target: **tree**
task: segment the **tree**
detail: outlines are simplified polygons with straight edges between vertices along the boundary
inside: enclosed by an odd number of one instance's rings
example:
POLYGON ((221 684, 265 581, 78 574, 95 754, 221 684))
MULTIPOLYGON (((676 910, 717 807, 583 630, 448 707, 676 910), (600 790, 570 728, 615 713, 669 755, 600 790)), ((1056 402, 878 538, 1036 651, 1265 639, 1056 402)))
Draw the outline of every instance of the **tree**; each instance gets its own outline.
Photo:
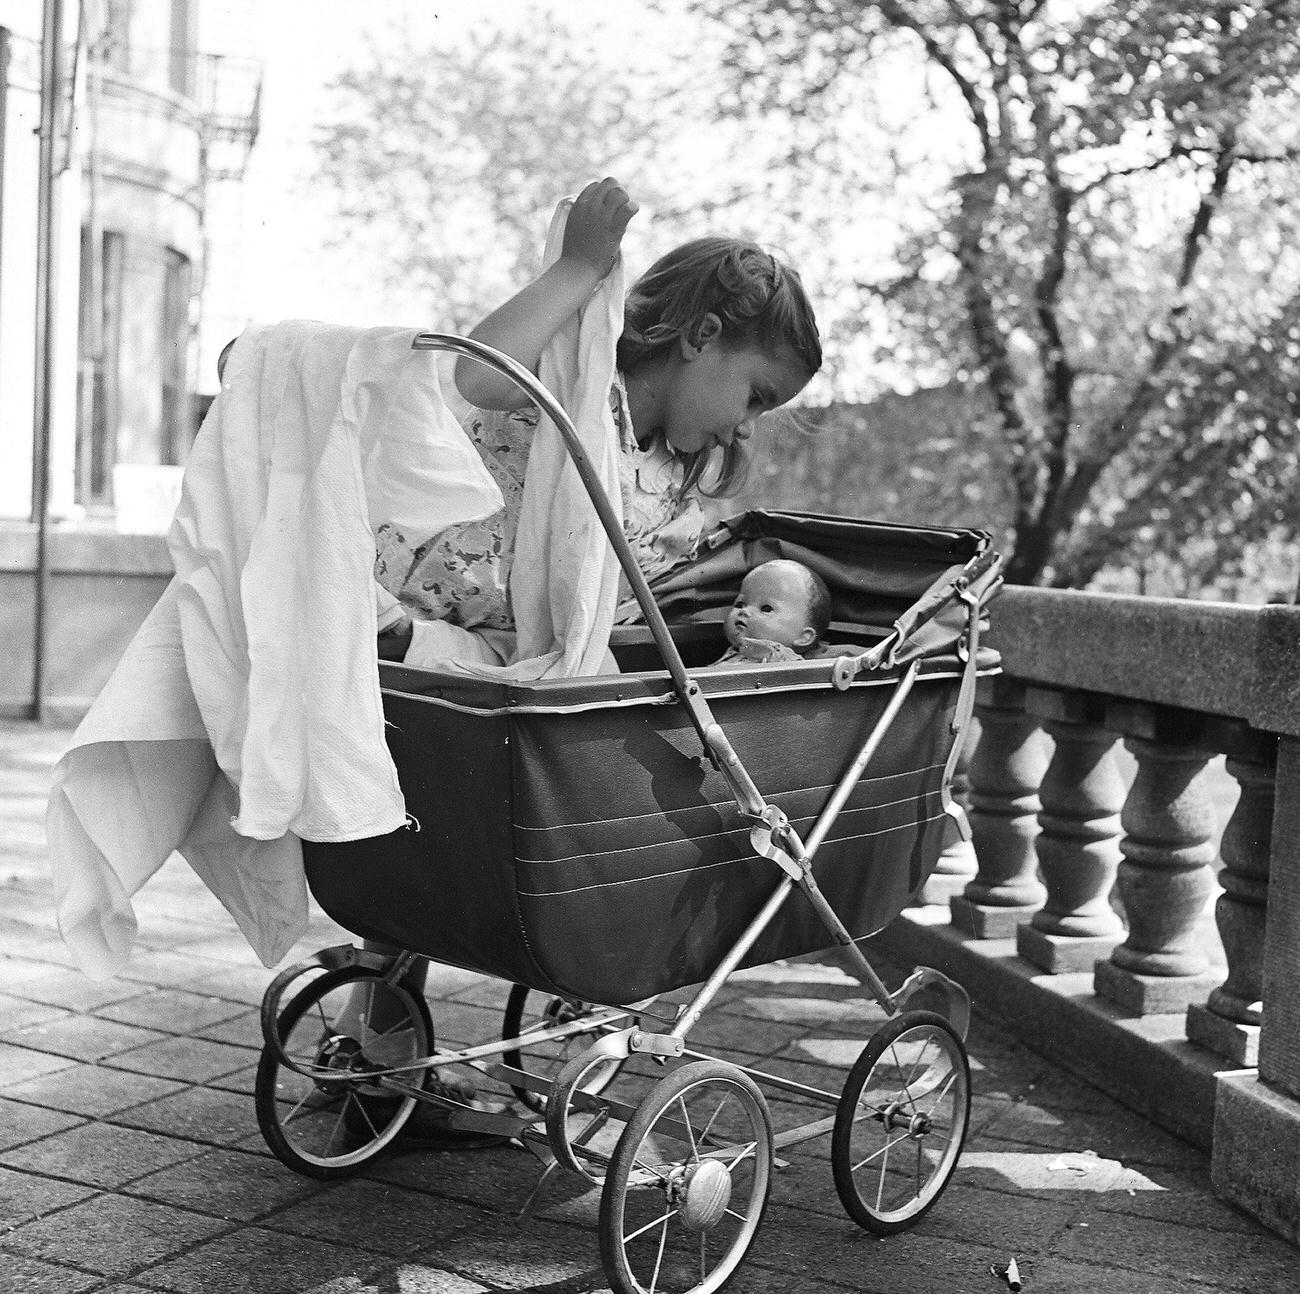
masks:
MULTIPOLYGON (((648 175, 658 129, 653 118, 638 110, 635 82, 613 76, 607 62, 553 14, 540 10, 511 28, 484 21, 462 39, 418 40, 402 31, 360 53, 356 65, 335 80, 333 113, 318 130, 319 186, 333 208, 343 240, 369 240, 372 262, 396 291, 423 293, 441 326, 464 330, 540 269, 541 239, 557 197, 606 172, 648 175)), ((648 180, 639 195, 653 203, 656 193, 648 180)))
MULTIPOLYGON (((1170 553, 1211 536, 1222 567, 1271 534, 1295 534, 1300 361, 1300 223, 1290 199, 1300 179, 1297 74, 1300 64, 1300 9, 1294 1, 1252 4, 1135 0, 1088 4, 1053 0, 695 0, 695 7, 729 30, 730 115, 791 113, 798 121, 782 183, 815 188, 820 176, 817 140, 842 146, 843 105, 875 95, 907 101, 914 126, 929 123, 928 163, 939 175, 929 216, 898 241, 896 272, 863 285, 867 298, 888 313, 902 359, 933 384, 975 380, 981 395, 971 414, 982 446, 994 439, 1009 489, 1010 580, 1080 587, 1136 551, 1170 553)), ((908 178, 888 152, 875 157, 878 188, 908 178)), ((916 137, 898 156, 916 163, 916 137)))

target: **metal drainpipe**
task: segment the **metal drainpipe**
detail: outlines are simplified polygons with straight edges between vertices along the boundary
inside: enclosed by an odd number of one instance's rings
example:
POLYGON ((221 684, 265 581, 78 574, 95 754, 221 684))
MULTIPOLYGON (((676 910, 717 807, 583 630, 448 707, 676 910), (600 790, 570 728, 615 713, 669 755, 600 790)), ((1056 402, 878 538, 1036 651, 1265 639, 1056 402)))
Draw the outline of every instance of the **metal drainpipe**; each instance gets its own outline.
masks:
POLYGON ((60 50, 63 25, 63 0, 44 0, 41 57, 41 103, 38 192, 37 272, 35 335, 36 366, 35 425, 37 439, 33 477, 33 500, 37 534, 33 629, 32 697, 29 710, 32 721, 43 719, 47 606, 50 581, 48 544, 53 380, 53 352, 55 339, 54 148, 62 86, 60 50))

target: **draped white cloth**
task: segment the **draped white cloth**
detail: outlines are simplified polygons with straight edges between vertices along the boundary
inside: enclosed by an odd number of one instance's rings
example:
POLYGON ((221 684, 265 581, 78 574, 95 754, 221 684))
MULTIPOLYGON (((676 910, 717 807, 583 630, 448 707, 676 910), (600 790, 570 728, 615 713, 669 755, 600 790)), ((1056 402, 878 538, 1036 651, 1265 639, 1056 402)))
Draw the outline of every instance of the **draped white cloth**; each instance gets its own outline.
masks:
MULTIPOLYGON (((501 506, 501 494, 443 398, 436 355, 412 350, 413 329, 358 329, 294 322, 248 331, 231 352, 223 386, 189 455, 180 505, 168 537, 177 574, 127 650, 56 769, 46 823, 60 930, 80 966, 95 977, 113 974, 125 964, 137 928, 130 897, 174 851, 179 851, 225 905, 265 965, 278 962, 305 931, 308 909, 300 840, 343 841, 388 833, 406 822, 403 799, 384 738, 375 643, 374 527, 386 519, 426 531, 486 516, 501 506)), ((497 671, 464 663, 458 667, 527 678, 595 671, 605 654, 617 585, 616 565, 580 483, 553 428, 538 432, 520 523, 521 562, 512 592, 519 630, 517 658, 497 671)), ((542 371, 581 431, 617 502, 617 457, 607 399, 623 305, 621 277, 607 282, 545 356, 542 371)), ((567 208, 562 203, 549 240, 554 255, 567 208)))

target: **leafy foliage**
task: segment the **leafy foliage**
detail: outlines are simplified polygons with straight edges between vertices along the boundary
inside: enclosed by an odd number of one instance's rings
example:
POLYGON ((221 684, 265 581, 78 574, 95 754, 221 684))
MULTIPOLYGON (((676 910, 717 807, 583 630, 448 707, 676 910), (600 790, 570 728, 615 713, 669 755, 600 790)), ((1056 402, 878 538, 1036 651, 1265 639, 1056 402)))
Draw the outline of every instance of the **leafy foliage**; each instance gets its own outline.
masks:
POLYGON ((381 48, 373 44, 333 86, 335 110, 318 132, 319 179, 345 239, 370 239, 384 250, 374 258, 394 288, 425 292, 440 324, 464 329, 540 269, 540 241, 557 197, 618 166, 640 174, 654 150, 656 134, 635 111, 633 86, 610 77, 607 66, 560 21, 539 11, 526 23, 505 30, 487 24, 456 43, 418 43, 408 36, 381 48))
POLYGON ((903 191, 920 167, 932 180, 930 203, 910 205, 907 231, 895 245, 896 272, 861 285, 893 329, 878 348, 928 384, 975 383, 980 393, 952 470, 975 474, 985 461, 1008 485, 1012 580, 1082 586, 1115 566, 1154 555, 1215 554, 1205 576, 1240 563, 1251 544, 1294 534, 1300 325, 1300 263, 1296 239, 1298 10, 1294 2, 1248 4, 1021 0, 695 0, 696 9, 728 28, 731 97, 724 112, 794 115, 788 171, 767 181, 842 193, 845 168, 826 176, 821 160, 841 150, 845 104, 870 99, 877 119, 892 108, 902 141, 878 155, 874 178, 852 167, 852 183, 877 192, 903 191))

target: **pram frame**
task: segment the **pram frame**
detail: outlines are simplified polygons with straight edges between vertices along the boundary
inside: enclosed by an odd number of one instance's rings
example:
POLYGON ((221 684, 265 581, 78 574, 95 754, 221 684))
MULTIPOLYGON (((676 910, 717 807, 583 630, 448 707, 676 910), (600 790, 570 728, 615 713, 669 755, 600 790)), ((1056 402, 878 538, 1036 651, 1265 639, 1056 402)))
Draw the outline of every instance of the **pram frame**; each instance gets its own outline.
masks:
MULTIPOLYGON (((388 1143, 419 1101, 446 1109, 451 1127, 515 1137, 548 1164, 522 1214, 529 1215, 553 1174, 565 1167, 605 1186, 601 1211, 601 1245, 611 1283, 624 1294, 643 1291, 625 1253, 630 1236, 619 1236, 624 1198, 637 1171, 636 1147, 623 1149, 635 1121, 669 1135, 692 1135, 684 1094, 668 1092, 661 1109, 643 1114, 659 1087, 637 1108, 607 1097, 596 1081, 636 1054, 690 1062, 658 1085, 691 1070, 678 1086, 730 1085, 767 1118, 757 1082, 837 1111, 773 1136, 770 1128, 749 1147, 707 1150, 702 1160, 738 1153, 731 1165, 753 1155, 755 1172, 766 1184, 775 1152, 834 1130, 838 1145, 862 1116, 849 1093, 866 1089, 879 1058, 866 1067, 870 1042, 840 1095, 742 1065, 723 1064, 686 1046, 686 1037, 796 889, 804 895, 851 968, 890 1019, 890 1040, 914 1033, 951 1060, 940 1098, 955 1084, 966 1104, 955 1114, 956 1135, 922 1191, 895 1215, 871 1206, 836 1164, 836 1183, 846 1208, 859 1224, 884 1233, 916 1221, 942 1192, 961 1149, 969 1103, 969 1075, 962 1044, 969 1020, 969 999, 962 988, 933 968, 919 968, 891 993, 825 896, 812 872, 813 861, 847 798, 893 724, 917 678, 920 660, 896 661, 908 634, 935 612, 936 599, 906 626, 898 624, 873 646, 833 663, 833 686, 845 691, 860 674, 898 669, 894 693, 833 788, 804 840, 781 809, 764 797, 718 722, 700 685, 693 679, 568 415, 541 382, 512 359, 472 339, 432 332, 416 336, 413 349, 446 352, 480 362, 513 379, 558 430, 628 582, 681 706, 750 828, 750 846, 781 873, 770 896, 688 1002, 666 1011, 654 999, 588 1009, 573 1019, 527 1030, 510 1039, 412 1057, 390 1066, 371 1062, 341 1079, 336 1057, 305 1059, 290 1053, 287 1023, 295 1006, 325 980, 383 985, 395 995, 422 954, 406 950, 390 956, 346 944, 324 950, 275 976, 262 1001, 263 1056, 258 1075, 258 1117, 272 1149, 291 1166, 322 1177, 353 1171, 368 1154, 315 1160, 295 1152, 285 1132, 293 1116, 275 1112, 276 1070, 289 1070, 321 1089, 353 1082, 360 1090, 400 1098, 400 1117, 372 1141, 372 1154, 388 1143), (478 1111, 444 1093, 424 1090, 428 1077, 458 1064, 507 1083, 517 1092, 544 1095, 544 1108, 530 1116, 478 1111), (596 1039, 549 1079, 493 1058, 529 1045, 583 1039, 594 1034, 596 1039), (613 1156, 587 1142, 612 1117, 629 1125, 613 1156), (283 1006, 288 989, 314 973, 317 977, 283 1006), (908 1008, 914 1000, 938 1007, 940 1015, 908 1008), (572 1116, 591 1116, 576 1134, 570 1127, 572 1116)), ((970 831, 948 788, 973 707, 982 609, 997 584, 998 555, 987 549, 970 559, 942 592, 966 605, 965 626, 957 646, 961 675, 942 787, 942 806, 966 839, 970 831)), ((747 1250, 766 1203, 765 1183, 759 1201, 747 1204, 741 1236, 692 1292, 710 1294, 728 1281, 747 1250)), ((907 1125, 900 1115, 876 1113, 888 1136, 907 1125)), ((911 1098, 935 1094, 923 1071, 911 1098)), ((673 1189, 689 1194, 687 1176, 673 1189)))

